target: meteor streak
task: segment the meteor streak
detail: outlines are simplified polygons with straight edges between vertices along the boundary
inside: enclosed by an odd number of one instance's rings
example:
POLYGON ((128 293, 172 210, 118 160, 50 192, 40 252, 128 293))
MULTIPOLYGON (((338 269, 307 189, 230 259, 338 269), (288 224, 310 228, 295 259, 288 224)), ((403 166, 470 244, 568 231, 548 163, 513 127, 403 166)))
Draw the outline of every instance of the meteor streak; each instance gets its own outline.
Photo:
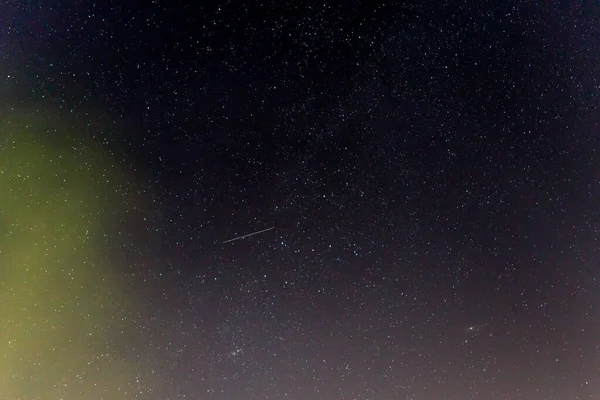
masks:
POLYGON ((246 238, 252 236, 266 232, 271 230, 275 228, 273 227, 270 228, 258 231, 248 234, 230 239, 223 242, 221 243, 223 244, 246 238))

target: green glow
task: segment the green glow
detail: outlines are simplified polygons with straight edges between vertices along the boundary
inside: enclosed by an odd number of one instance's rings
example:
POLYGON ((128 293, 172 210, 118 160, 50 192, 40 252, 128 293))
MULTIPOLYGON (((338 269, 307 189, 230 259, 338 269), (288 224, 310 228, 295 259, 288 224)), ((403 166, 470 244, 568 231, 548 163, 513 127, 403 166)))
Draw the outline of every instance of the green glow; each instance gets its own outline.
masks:
POLYGON ((107 219, 112 210, 124 207, 118 201, 119 175, 101 149, 82 149, 82 140, 76 136, 64 140, 68 125, 58 125, 56 117, 4 116, 0 126, 0 399, 118 399, 137 398, 134 393, 138 391, 131 383, 138 374, 118 349, 127 330, 128 302, 116 276, 108 267, 102 253, 103 234, 108 232, 107 219))

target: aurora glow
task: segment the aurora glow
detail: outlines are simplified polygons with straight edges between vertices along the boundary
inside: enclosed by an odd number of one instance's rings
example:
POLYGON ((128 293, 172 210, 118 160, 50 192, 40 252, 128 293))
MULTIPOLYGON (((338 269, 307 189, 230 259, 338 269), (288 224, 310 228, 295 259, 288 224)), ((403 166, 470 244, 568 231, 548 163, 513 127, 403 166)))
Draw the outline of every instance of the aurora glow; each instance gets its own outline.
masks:
POLYGON ((139 373, 125 361, 119 351, 120 336, 127 334, 126 314, 130 303, 119 287, 118 279, 108 265, 103 265, 102 239, 107 230, 106 221, 110 210, 118 209, 118 196, 111 196, 119 182, 118 173, 101 149, 81 149, 84 141, 75 135, 65 135, 68 125, 49 115, 35 117, 22 114, 5 117, 0 126, 0 193, 1 214, 0 265, 1 270, 0 291, 0 399, 129 399, 137 389, 130 384, 139 373), (54 135, 73 138, 69 141, 55 139, 54 135))

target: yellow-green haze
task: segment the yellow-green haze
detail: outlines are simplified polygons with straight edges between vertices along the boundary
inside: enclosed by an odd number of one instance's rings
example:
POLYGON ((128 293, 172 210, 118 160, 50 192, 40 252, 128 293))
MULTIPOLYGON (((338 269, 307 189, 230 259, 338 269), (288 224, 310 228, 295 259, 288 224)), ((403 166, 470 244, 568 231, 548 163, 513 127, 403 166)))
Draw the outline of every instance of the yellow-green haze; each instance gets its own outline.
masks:
POLYGON ((121 399, 138 398, 139 390, 135 385, 137 371, 120 349, 127 326, 128 304, 116 275, 102 254, 102 245, 110 228, 107 224, 111 211, 119 207, 119 189, 124 183, 102 150, 86 147, 77 132, 68 132, 71 127, 48 115, 44 117, 3 115, 0 124, 0 399, 65 399, 121 399))

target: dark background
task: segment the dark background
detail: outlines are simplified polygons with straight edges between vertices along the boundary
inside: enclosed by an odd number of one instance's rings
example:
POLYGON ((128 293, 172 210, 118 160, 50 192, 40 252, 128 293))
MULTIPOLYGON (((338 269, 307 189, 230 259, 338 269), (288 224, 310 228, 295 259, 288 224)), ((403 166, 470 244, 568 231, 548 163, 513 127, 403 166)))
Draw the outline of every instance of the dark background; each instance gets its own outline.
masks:
POLYGON ((109 254, 140 306, 132 316, 136 340, 119 344, 138 356, 121 353, 135 365, 152 369, 160 389, 126 397, 144 399, 593 399, 600 391, 600 280, 600 169, 599 152, 600 7, 587 1, 398 2, 337 4, 310 1, 193 3, 171 2, 6 1, 0 4, 0 89, 13 107, 54 109, 89 125, 80 137, 100 144, 128 171, 131 217, 114 219, 109 254), (224 245, 224 240, 272 227, 271 231, 224 245))

